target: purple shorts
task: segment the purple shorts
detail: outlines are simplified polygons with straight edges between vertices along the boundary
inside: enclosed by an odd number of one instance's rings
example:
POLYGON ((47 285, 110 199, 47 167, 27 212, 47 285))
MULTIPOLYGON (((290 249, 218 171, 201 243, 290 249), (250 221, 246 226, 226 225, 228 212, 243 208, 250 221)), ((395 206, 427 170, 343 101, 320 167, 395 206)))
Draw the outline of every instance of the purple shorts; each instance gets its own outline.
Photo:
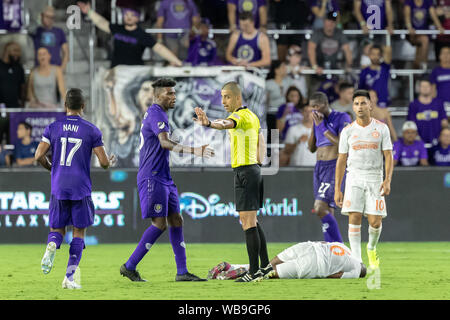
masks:
POLYGON ((176 214, 180 213, 180 207, 177 188, 175 184, 167 185, 160 182, 154 179, 146 179, 138 182, 138 187, 140 202, 142 217, 143 219, 155 217, 166 217, 171 214, 176 214))
MULTIPOLYGON (((337 159, 325 161, 321 160, 317 161, 315 166, 314 173, 314 178, 313 182, 314 194, 315 200, 320 200, 327 203, 330 208, 335 208, 337 207, 334 200, 335 176, 335 172, 337 159)), ((341 190, 344 190, 345 175, 342 183, 341 190)))
POLYGON ((52 195, 50 199, 49 210, 49 226, 54 229, 59 228, 63 228, 67 226, 72 225, 77 228, 87 228, 93 224, 95 212, 94 204, 90 196, 88 196, 80 200, 60 200, 52 195))

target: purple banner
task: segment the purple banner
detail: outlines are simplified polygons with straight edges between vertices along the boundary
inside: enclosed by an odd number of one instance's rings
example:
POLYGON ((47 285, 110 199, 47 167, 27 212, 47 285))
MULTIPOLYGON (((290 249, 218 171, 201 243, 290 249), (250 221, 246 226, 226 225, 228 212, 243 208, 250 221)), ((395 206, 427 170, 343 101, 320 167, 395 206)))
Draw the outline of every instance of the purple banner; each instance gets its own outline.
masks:
POLYGON ((62 118, 65 114, 65 112, 12 112, 10 115, 10 143, 14 144, 18 141, 17 134, 17 127, 20 122, 26 122, 32 126, 32 131, 31 136, 33 141, 41 142, 42 135, 46 127, 53 122, 62 118))
POLYGON ((1 14, 0 25, 0 29, 4 29, 12 31, 19 31, 22 27, 22 0, 3 0, 0 2, 1 8, 0 12, 1 14))

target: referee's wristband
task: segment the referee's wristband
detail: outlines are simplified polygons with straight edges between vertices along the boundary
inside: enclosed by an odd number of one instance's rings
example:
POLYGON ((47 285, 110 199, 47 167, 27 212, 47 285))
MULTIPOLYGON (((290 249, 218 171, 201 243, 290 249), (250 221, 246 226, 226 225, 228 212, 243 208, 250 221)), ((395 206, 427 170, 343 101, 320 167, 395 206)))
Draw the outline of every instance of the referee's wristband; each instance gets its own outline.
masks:
POLYGON ((206 127, 211 127, 211 121, 209 119, 209 122, 206 127))

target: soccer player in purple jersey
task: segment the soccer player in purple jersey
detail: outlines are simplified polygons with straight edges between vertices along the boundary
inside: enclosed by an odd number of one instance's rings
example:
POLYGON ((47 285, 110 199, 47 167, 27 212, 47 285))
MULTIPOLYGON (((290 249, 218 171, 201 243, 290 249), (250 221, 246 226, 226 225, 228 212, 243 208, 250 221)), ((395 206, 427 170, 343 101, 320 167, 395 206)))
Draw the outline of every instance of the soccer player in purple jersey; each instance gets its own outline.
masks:
POLYGON ((175 80, 162 78, 155 81, 152 85, 154 89, 154 99, 155 103, 150 106, 144 116, 141 127, 140 162, 137 178, 141 209, 143 219, 151 218, 152 224, 144 233, 139 243, 127 262, 120 267, 120 274, 128 278, 132 281, 145 281, 136 269, 137 265, 169 225, 169 236, 175 257, 177 269, 176 281, 202 281, 206 280, 189 273, 186 264, 186 252, 183 231, 183 220, 181 215, 177 188, 172 179, 169 166, 169 155, 170 151, 193 154, 202 157, 214 157, 214 150, 206 145, 195 147, 181 145, 171 140, 169 136, 170 129, 167 112, 175 106, 176 99, 175 86, 175 80))
POLYGON ((317 214, 322 223, 322 229, 324 236, 324 240, 328 242, 343 242, 337 222, 334 216, 334 209, 336 205, 334 201, 334 195, 335 171, 338 154, 339 134, 346 125, 351 123, 351 117, 346 113, 332 110, 329 105, 327 96, 321 92, 315 92, 310 99, 310 104, 313 108, 313 117, 314 123, 308 143, 308 147, 311 152, 317 152, 317 162, 314 171, 314 179, 313 184, 315 200, 313 212, 317 214))
POLYGON ((93 150, 96 155, 102 168, 107 169, 115 163, 115 155, 107 156, 103 144, 101 131, 95 126, 82 118, 85 102, 81 90, 74 88, 67 91, 65 105, 68 114, 61 120, 53 122, 45 129, 40 143, 35 154, 35 158, 43 167, 51 172, 51 193, 49 215, 50 232, 48 236, 46 252, 41 262, 41 268, 45 275, 51 271, 57 249, 59 249, 66 231, 66 226, 73 225, 73 238, 70 245, 69 258, 65 277, 62 284, 63 288, 72 289, 81 289, 79 282, 74 280, 74 274, 81 260, 82 252, 85 247, 84 240, 86 228, 94 223, 94 206, 91 195, 90 163, 93 150), (45 153, 51 148, 52 157, 51 162, 45 153))

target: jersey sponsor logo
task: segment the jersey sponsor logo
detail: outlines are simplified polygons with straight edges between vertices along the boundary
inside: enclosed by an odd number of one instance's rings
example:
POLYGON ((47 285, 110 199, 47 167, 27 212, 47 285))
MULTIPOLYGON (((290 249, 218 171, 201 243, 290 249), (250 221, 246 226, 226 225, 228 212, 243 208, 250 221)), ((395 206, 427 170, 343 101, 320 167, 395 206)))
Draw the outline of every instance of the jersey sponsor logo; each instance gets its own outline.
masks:
POLYGON ((358 141, 352 144, 352 149, 356 151, 357 150, 374 149, 376 149, 375 150, 379 148, 378 143, 375 143, 367 141, 358 141))

